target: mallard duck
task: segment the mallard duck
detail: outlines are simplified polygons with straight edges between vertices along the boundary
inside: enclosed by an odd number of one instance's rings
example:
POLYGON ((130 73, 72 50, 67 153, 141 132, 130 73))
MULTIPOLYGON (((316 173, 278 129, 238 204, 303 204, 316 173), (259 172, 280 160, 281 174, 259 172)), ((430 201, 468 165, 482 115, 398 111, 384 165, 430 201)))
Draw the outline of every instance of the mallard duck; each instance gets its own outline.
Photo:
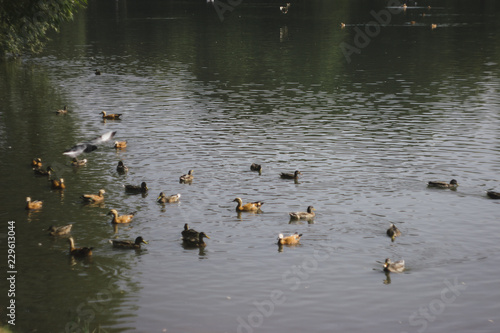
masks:
POLYGON ((124 173, 128 172, 128 167, 125 166, 123 162, 124 161, 119 161, 116 169, 118 173, 124 173))
POLYGON ((33 168, 35 168, 40 169, 42 166, 42 162, 41 158, 35 158, 33 159, 31 164, 33 168))
POLYGON ((123 149, 127 147, 127 141, 115 141, 114 144, 114 148, 117 149, 123 149))
POLYGON ((198 234, 198 238, 183 238, 183 240, 184 244, 189 246, 204 247, 206 246, 206 244, 203 239, 205 238, 210 239, 204 232, 201 232, 198 234))
POLYGON ((72 228, 72 224, 67 224, 69 225, 59 226, 50 226, 48 230, 50 235, 53 236, 60 236, 69 234, 72 228))
POLYGON ((250 167, 250 170, 253 171, 258 171, 260 175, 262 172, 262 166, 260 164, 252 163, 250 167))
POLYGON ((235 202, 239 203, 238 204, 236 208, 237 211, 259 211, 261 207, 264 203, 259 201, 258 202, 254 202, 243 204, 242 199, 240 198, 236 198, 232 201, 235 202))
POLYGON ((59 179, 52 179, 51 181, 51 185, 52 189, 61 189, 61 190, 66 188, 63 177, 59 179))
POLYGON ((47 170, 44 170, 40 168, 33 168, 34 174, 37 176, 49 176, 53 173, 51 172, 55 172, 54 169, 51 168, 51 166, 49 166, 45 169, 47 170))
POLYGON ((392 262, 388 257, 383 265, 385 273, 386 272, 391 272, 400 273, 404 271, 405 267, 405 262, 404 260, 400 260, 395 262, 392 262))
POLYGON ((390 226, 387 230, 387 236, 389 236, 393 242, 396 239, 394 238, 401 236, 401 233, 399 229, 398 229, 392 222, 390 226))
POLYGON ((142 182, 141 185, 125 185, 125 189, 127 192, 136 193, 145 193, 149 190, 148 189, 146 182, 142 182))
POLYGON ((87 159, 84 159, 80 160, 75 157, 72 160, 71 165, 75 167, 83 166, 86 165, 87 161, 87 159))
POLYGON ((291 5, 291 3, 287 3, 286 6, 280 6, 280 9, 281 13, 286 14, 287 14, 289 9, 291 5))
POLYGON ((181 194, 178 194, 167 196, 162 192, 158 195, 157 202, 162 203, 173 203, 179 201, 181 194))
POLYGON ((492 199, 500 199, 500 192, 491 191, 487 191, 487 196, 492 199))
POLYGON ((38 200, 36 200, 32 201, 30 197, 26 197, 26 210, 34 210, 42 208, 43 202, 38 200))
POLYGON ((103 111, 99 114, 102 114, 102 119, 115 120, 119 120, 122 115, 123 114, 107 114, 106 111, 103 111))
POLYGON ((429 181, 427 185, 429 186, 427 187, 445 188, 454 188, 458 186, 459 185, 455 179, 453 179, 449 182, 451 183, 448 183, 444 181, 429 181))
POLYGON ((140 236, 135 239, 135 241, 125 240, 112 240, 113 247, 117 248, 134 249, 140 249, 142 243, 147 244, 149 243, 140 236))
POLYGON ((281 178, 286 179, 298 179, 298 175, 300 174, 301 176, 301 172, 298 170, 297 170, 293 173, 281 173, 280 176, 281 178))
POLYGON ((113 138, 117 131, 110 131, 94 139, 87 142, 79 143, 71 148, 62 153, 73 158, 83 153, 89 153, 97 149, 97 145, 101 144, 113 138))
POLYGON ((289 213, 291 219, 311 219, 315 217, 315 213, 314 212, 316 209, 312 206, 308 206, 307 211, 305 212, 293 212, 289 213))
POLYGON ((114 209, 111 209, 108 213, 107 215, 113 215, 112 223, 115 224, 119 224, 130 223, 137 212, 136 211, 131 213, 127 215, 123 215, 119 216, 118 213, 118 211, 114 209))
POLYGON ((190 170, 189 169, 188 174, 183 174, 185 175, 180 176, 180 181, 181 183, 190 182, 194 179, 194 176, 192 175, 194 171, 195 170, 190 170))
POLYGON ((68 113, 68 112, 66 104, 63 108, 64 109, 57 110, 55 113, 58 115, 63 115, 68 113))
POLYGON ((195 240, 199 238, 199 232, 193 229, 189 229, 189 225, 186 223, 184 226, 184 230, 181 232, 183 240, 185 239, 189 240, 190 239, 195 239, 195 240))
POLYGON ((279 234, 278 239, 278 245, 291 245, 298 244, 302 235, 303 234, 298 234, 296 231, 296 233, 285 237, 283 234, 279 234))
POLYGON ((71 237, 67 239, 70 245, 69 250, 70 255, 74 256, 75 257, 84 257, 91 256, 93 247, 88 248, 88 247, 79 248, 75 248, 74 243, 74 239, 71 237))
POLYGON ((101 71, 99 69, 95 69, 95 75, 101 75, 101 71))
POLYGON ((104 189, 100 189, 97 195, 91 194, 84 194, 80 197, 84 202, 93 203, 99 203, 103 201, 104 201, 104 195, 105 191, 104 189))

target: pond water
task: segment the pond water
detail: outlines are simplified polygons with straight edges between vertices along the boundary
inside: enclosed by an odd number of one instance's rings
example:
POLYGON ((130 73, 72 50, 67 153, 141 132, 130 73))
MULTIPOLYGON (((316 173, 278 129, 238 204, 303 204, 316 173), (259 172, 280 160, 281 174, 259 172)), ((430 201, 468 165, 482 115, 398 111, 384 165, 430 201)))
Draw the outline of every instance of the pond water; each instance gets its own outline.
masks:
POLYGON ((55 36, 42 54, 0 65, 0 146, 2 243, 2 253, 6 253, 7 221, 15 221, 16 238, 16 332, 496 332, 500 331, 499 234, 499 202, 486 197, 486 190, 500 190, 500 44, 499 5, 494 1, 435 1, 388 9, 385 1, 297 1, 282 15, 277 2, 242 2, 219 15, 209 2, 120 1, 93 1, 55 36), (81 158, 88 158, 87 166, 73 168, 64 150, 109 131, 117 131, 115 139, 128 141, 126 150, 114 150, 112 140, 81 158), (69 257, 66 237, 50 238, 46 228, 71 223, 76 246, 94 246, 92 259, 76 260, 69 257), (46 178, 34 176, 29 162, 36 156, 53 167, 66 184, 65 191, 52 190, 46 178), (210 236, 204 249, 184 248, 180 234, 185 223, 210 236), (113 250, 109 239, 134 239, 139 235, 149 242, 141 251, 113 250), (107 214, 111 208, 123 213, 138 211, 132 223, 113 227, 107 214), (262 213, 236 213, 236 196, 246 202, 263 200, 262 213), (406 260, 405 273, 384 274, 382 267, 385 258, 406 260), (79 196, 105 188, 105 203, 95 206, 83 205, 79 196), (299 246, 279 248, 276 244, 278 234, 303 233, 299 246), (304 211, 311 204, 317 212, 314 221, 290 221, 288 212, 304 211), (122 185, 144 182, 150 187, 147 195, 126 194, 122 185), (457 190, 426 188, 429 180, 459 181, 457 190), (160 205, 155 200, 161 191, 169 194, 181 193, 180 203, 160 205), (24 210, 26 196, 45 201, 41 210, 28 213, 24 210), (385 234, 391 222, 403 232, 393 243, 385 234), (280 172, 302 171, 299 181, 280 179, 280 172), (194 180, 191 184, 179 184, 179 176, 193 168, 194 180), (122 113, 122 120, 103 121, 99 112, 122 113), (120 159, 131 169, 123 176, 115 171, 120 159), (262 175, 249 170, 252 162, 263 165, 262 175), (374 14, 386 14, 383 26, 376 24, 374 14), (65 104, 70 112, 64 116, 54 115, 65 104))

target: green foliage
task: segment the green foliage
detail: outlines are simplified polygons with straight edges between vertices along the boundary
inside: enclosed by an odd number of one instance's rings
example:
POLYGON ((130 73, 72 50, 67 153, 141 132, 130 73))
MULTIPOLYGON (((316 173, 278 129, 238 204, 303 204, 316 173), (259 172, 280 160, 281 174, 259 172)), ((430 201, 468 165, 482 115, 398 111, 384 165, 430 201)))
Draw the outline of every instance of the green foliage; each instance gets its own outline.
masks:
POLYGON ((72 20, 74 12, 78 9, 86 6, 88 0, 0 0, 0 52, 2 56, 8 54, 16 56, 26 52, 39 53, 47 40, 46 33, 52 29, 57 31, 62 22, 72 20))

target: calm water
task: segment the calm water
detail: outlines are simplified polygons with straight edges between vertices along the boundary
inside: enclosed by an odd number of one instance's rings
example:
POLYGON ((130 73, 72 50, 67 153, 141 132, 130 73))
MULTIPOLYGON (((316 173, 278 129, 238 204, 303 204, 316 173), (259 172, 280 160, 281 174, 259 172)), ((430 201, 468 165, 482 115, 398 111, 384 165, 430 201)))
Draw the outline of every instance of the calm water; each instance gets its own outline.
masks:
MULTIPOLYGON (((382 1, 293 2, 288 15, 280 15, 277 4, 240 4, 220 19, 212 7, 204 3, 149 2, 121 1, 94 1, 54 38, 43 54, 0 65, 0 142, 2 253, 6 253, 5 236, 9 219, 16 222, 16 332, 78 332, 88 330, 111 332, 499 332, 500 308, 498 202, 487 198, 484 191, 500 188, 500 47, 499 5, 494 1, 482 1, 472 7, 470 1, 432 1, 430 11, 424 3, 390 15, 386 27, 371 30, 372 37, 347 59, 340 45, 356 46, 357 36, 373 18, 369 11, 388 11, 382 1), (111 130, 117 132, 116 139, 129 141, 126 150, 115 152, 110 141, 86 156, 89 165, 74 170, 62 152, 73 145, 111 130), (94 246, 92 260, 69 259, 67 239, 47 236, 48 226, 72 223, 76 246, 94 246), (34 177, 28 163, 37 155, 67 183, 65 192, 51 190, 46 179, 34 177), (211 236, 204 250, 183 248, 180 236, 184 223, 211 236), (108 239, 132 239, 140 235, 150 242, 143 251, 113 250, 108 239), (265 202, 262 214, 236 214, 234 198, 265 202), (314 223, 289 223, 288 212, 303 210, 310 204, 318 209, 314 223), (113 228, 107 213, 112 207, 122 213, 138 211, 133 223, 113 228), (406 260, 406 273, 385 275, 381 267, 386 257, 406 260), (82 205, 79 195, 96 192, 103 187, 106 191, 105 205, 93 207, 82 205), (303 233, 300 246, 278 249, 276 238, 279 233, 303 233), (455 179, 461 184, 456 191, 427 189, 426 181, 455 179), (146 182, 150 189, 148 196, 126 194, 122 185, 146 182), (24 203, 26 195, 45 202, 41 212, 25 213, 24 203), (163 205, 154 202, 160 192, 182 195, 180 203, 163 205), (393 243, 384 233, 392 221, 404 234, 393 243), (101 121, 100 111, 123 113, 123 121, 101 121), (279 179, 279 172, 303 171, 299 182, 279 179), (195 177, 193 184, 179 184, 178 177, 193 168, 195 177), (131 169, 127 175, 118 175, 114 169, 120 159, 131 169), (248 170, 252 162, 263 164, 263 175, 248 170), (55 116, 54 111, 68 104, 68 116, 55 116), (99 77, 92 73, 97 67, 104 73, 99 77)), ((7 297, 3 296, 1 324, 6 322, 4 314, 7 297)))

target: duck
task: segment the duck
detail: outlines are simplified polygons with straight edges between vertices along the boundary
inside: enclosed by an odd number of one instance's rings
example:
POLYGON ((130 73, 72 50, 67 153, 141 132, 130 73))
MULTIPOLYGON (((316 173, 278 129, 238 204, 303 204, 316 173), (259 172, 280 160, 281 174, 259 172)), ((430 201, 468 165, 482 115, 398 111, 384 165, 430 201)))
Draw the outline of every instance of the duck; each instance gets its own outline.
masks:
POLYGON ((346 24, 345 26, 345 23, 341 22, 343 23, 340 23, 340 27, 341 29, 345 28, 346 24))
POLYGON ((180 182, 182 183, 191 182, 194 178, 193 174, 194 170, 190 170, 189 169, 188 174, 183 174, 185 175, 180 176, 180 182))
POLYGON ((210 239, 211 238, 204 233, 205 232, 199 232, 197 239, 196 237, 190 238, 183 238, 183 241, 185 245, 199 247, 205 247, 206 245, 205 241, 204 243, 204 238, 210 239))
POLYGON ((68 113, 68 112, 66 104, 63 108, 64 109, 57 110, 55 113, 58 115, 63 115, 68 113))
POLYGON ((388 258, 386 258, 383 267, 384 267, 384 271, 388 273, 388 272, 392 272, 399 273, 403 272, 405 268, 405 262, 404 260, 400 260, 395 262, 393 262, 388 258))
POLYGON ((52 189, 59 189, 61 190, 66 188, 63 177, 59 179, 52 179, 51 181, 51 185, 52 189))
POLYGON ((287 3, 286 6, 280 6, 280 9, 281 13, 286 14, 287 14, 289 9, 291 5, 291 3, 287 3))
POLYGON ((114 209, 111 209, 108 213, 107 215, 113 215, 112 223, 115 224, 119 224, 130 223, 137 212, 136 211, 131 213, 127 215, 123 215, 119 216, 118 213, 118 211, 114 209))
POLYGON ((42 166, 42 162, 41 158, 33 158, 32 162, 31 164, 33 168, 40 169, 42 166))
POLYGON ((437 24, 431 24, 431 29, 436 29, 437 28, 437 24))
POLYGON ((117 120, 123 115, 121 114, 107 114, 106 111, 103 111, 99 114, 102 114, 102 119, 106 119, 117 120))
POLYGON ((458 180, 453 179, 449 182, 451 183, 448 183, 444 181, 429 181, 427 185, 429 186, 427 187, 445 188, 455 188, 459 185, 457 181, 458 180))
POLYGON ((100 189, 97 195, 91 194, 84 194, 80 197, 84 202, 91 203, 99 203, 104 201, 104 195, 105 191, 104 189, 100 189))
POLYGON ((238 197, 233 200, 233 202, 237 202, 238 204, 236 208, 237 211, 251 211, 256 212, 254 211, 259 211, 261 207, 264 203, 259 201, 258 202, 254 202, 243 204, 243 203, 242 199, 238 197))
POLYGON ((123 149, 127 147, 127 141, 115 141, 114 144, 114 148, 117 149, 123 149))
POLYGON ((71 165, 75 167, 83 166, 86 165, 87 161, 87 159, 85 159, 79 160, 79 159, 75 157, 73 158, 72 159, 71 165))
POLYGON ((135 241, 125 240, 112 240, 113 247, 117 248, 132 249, 140 249, 142 244, 148 244, 148 242, 143 239, 144 238, 140 236, 135 239, 135 241))
POLYGON ((252 163, 250 167, 250 170, 253 171, 258 171, 260 175, 262 172, 262 166, 260 164, 252 163))
POLYGON ((305 212, 293 212, 289 213, 291 219, 311 219, 315 217, 315 213, 314 212, 316 209, 312 206, 308 206, 307 211, 305 212))
POLYGON ((49 235, 54 236, 60 236, 69 234, 72 228, 72 224, 67 224, 69 225, 59 226, 50 226, 47 231, 49 231, 49 235))
POLYGON ((94 71, 95 75, 101 75, 101 71, 99 69, 95 69, 95 73, 94 71))
POLYGON ((401 236, 401 232, 400 231, 395 225, 396 224, 391 223, 391 224, 388 230, 387 228, 386 234, 392 239, 390 240, 394 241, 396 239, 394 238, 401 236))
POLYGON ((286 179, 298 179, 298 175, 300 174, 301 176, 301 172, 298 170, 297 170, 293 173, 281 173, 280 176, 281 178, 286 179))
POLYGON ((83 153, 89 153, 97 149, 99 144, 101 144, 111 139, 116 135, 116 131, 110 131, 89 141, 77 144, 71 148, 63 152, 63 155, 66 155, 72 158, 76 157, 83 153))
POLYGON ((149 190, 148 189, 146 182, 142 182, 141 185, 125 185, 125 189, 127 192, 136 193, 145 193, 149 190))
POLYGON ((41 168, 33 168, 34 174, 38 176, 49 176, 53 173, 51 172, 55 172, 54 169, 51 168, 51 166, 48 166, 45 171, 41 168))
POLYGON ((116 169, 118 173, 124 173, 128 172, 128 167, 125 166, 123 162, 124 161, 119 161, 116 169))
POLYGON ((167 196, 162 192, 161 191, 157 199, 157 202, 162 203, 173 203, 179 201, 181 194, 178 193, 178 194, 167 196))
POLYGON ((31 197, 26 197, 26 210, 34 210, 42 208, 43 202, 43 201, 36 200, 32 201, 31 197))
POLYGON ((189 229, 189 225, 186 223, 185 222, 184 229, 181 233, 183 240, 185 239, 189 240, 190 239, 198 239, 199 237, 199 232, 193 229, 189 229))
POLYGON ((67 239, 70 245, 69 250, 70 255, 74 256, 75 257, 82 257, 80 258, 91 256, 92 254, 93 247, 87 248, 89 247, 75 248, 74 243, 74 239, 71 237, 67 239))
POLYGON ((492 199, 500 199, 500 192, 491 191, 487 191, 487 196, 492 199))
POLYGON ((278 236, 278 245, 293 245, 298 244, 302 235, 303 234, 299 234, 296 232, 297 233, 288 236, 284 236, 284 235, 280 233, 278 236))

